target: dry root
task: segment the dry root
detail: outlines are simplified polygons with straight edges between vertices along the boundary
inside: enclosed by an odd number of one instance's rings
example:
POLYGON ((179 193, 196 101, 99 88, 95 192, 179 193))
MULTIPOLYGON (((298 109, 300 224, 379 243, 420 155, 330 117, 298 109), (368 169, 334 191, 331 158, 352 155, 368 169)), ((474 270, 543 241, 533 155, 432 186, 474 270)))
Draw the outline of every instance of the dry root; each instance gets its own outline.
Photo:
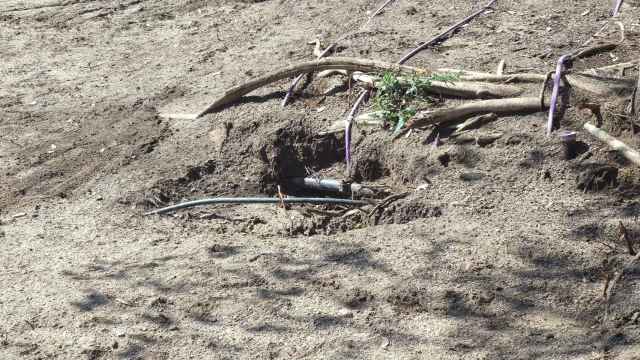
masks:
POLYGON ((407 124, 407 129, 420 128, 445 122, 452 121, 458 121, 466 119, 472 116, 494 113, 498 115, 510 115, 539 112, 544 110, 540 103, 539 97, 522 97, 520 98, 513 98, 486 100, 471 102, 453 107, 419 112, 407 124))

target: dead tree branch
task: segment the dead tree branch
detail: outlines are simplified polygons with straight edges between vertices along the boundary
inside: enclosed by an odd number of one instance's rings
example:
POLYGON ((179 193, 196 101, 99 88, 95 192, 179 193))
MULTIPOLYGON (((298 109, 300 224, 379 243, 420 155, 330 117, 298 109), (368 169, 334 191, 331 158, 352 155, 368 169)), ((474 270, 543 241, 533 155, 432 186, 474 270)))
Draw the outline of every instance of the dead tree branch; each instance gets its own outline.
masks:
POLYGON ((463 120, 472 116, 493 113, 500 115, 512 115, 538 112, 544 110, 538 97, 522 97, 518 98, 512 98, 485 100, 466 103, 458 106, 448 108, 418 112, 407 124, 407 129, 424 127, 444 122, 456 120, 463 120))
POLYGON ((613 149, 620 152, 621 154, 635 165, 640 166, 640 153, 634 149, 630 147, 621 141, 610 135, 603 130, 598 128, 590 123, 586 122, 583 127, 592 135, 608 145, 613 149))
MULTIPOLYGON (((517 96, 522 93, 522 89, 513 85, 485 83, 466 81, 455 81, 451 82, 431 81, 429 87, 425 90, 432 94, 462 98, 476 99, 481 98, 504 98, 517 96)), ((379 81, 378 77, 366 75, 358 75, 354 74, 354 80, 362 82, 369 86, 377 87, 379 81)), ((406 81, 406 78, 398 77, 401 82, 406 81)))
MULTIPOLYGON (((322 70, 343 69, 350 71, 375 72, 389 71, 406 74, 428 75, 432 73, 430 70, 373 60, 354 58, 333 57, 324 59, 295 64, 269 73, 228 89, 220 97, 204 110, 194 117, 198 118, 216 110, 259 88, 280 80, 302 73, 308 73, 322 70)), ((518 95, 522 92, 519 88, 508 85, 487 84, 458 82, 454 83, 449 83, 433 81, 429 89, 435 94, 460 97, 505 97, 518 95)))
POLYGON ((339 69, 344 70, 370 72, 391 71, 399 73, 406 73, 427 75, 432 72, 424 69, 372 60, 353 58, 333 57, 291 65, 253 79, 245 83, 233 87, 225 91, 223 95, 195 117, 201 117, 218 109, 261 87, 283 79, 303 73, 314 72, 324 70, 339 69))

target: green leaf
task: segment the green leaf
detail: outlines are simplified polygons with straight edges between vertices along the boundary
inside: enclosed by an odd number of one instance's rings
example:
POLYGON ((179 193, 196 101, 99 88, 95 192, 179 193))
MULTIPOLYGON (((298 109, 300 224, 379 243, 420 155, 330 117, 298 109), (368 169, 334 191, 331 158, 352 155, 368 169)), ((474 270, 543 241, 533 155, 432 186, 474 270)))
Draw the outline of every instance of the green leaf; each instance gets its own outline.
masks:
POLYGON ((422 100, 430 101, 428 90, 433 81, 453 82, 460 77, 454 74, 433 74, 427 77, 422 77, 414 75, 408 77, 402 80, 392 72, 385 72, 382 77, 379 83, 374 102, 376 109, 380 113, 385 124, 392 128, 396 133, 402 129, 410 118, 416 114, 416 110, 411 105, 417 101, 422 100))

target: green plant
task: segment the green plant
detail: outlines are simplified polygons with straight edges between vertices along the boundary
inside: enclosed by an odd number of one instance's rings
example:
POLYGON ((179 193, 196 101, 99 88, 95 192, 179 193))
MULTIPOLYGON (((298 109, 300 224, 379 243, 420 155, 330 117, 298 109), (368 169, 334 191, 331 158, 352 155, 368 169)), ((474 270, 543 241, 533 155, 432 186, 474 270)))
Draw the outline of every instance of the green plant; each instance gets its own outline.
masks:
POLYGON ((407 121, 416 114, 417 111, 414 105, 418 101, 431 101, 427 90, 431 85, 432 81, 452 82, 458 79, 457 75, 451 74, 434 74, 427 77, 420 77, 415 75, 405 78, 401 78, 390 72, 385 72, 377 85, 377 92, 374 101, 376 109, 387 125, 396 132, 402 129, 407 121))

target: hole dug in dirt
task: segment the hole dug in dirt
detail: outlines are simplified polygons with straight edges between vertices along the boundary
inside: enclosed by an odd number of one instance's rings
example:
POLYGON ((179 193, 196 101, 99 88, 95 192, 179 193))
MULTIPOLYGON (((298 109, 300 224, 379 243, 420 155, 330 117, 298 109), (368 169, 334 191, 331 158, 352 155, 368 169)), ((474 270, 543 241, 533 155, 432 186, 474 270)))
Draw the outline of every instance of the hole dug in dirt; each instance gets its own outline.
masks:
MULTIPOLYGON (((292 196, 362 198, 376 201, 389 195, 387 184, 414 185, 422 184, 452 161, 459 162, 464 161, 455 151, 450 154, 444 150, 424 155, 413 155, 421 152, 408 150, 406 146, 392 146, 384 134, 373 134, 362 141, 354 152, 353 177, 343 182, 345 191, 329 191, 300 186, 300 178, 343 180, 345 175, 344 142, 341 135, 318 136, 312 122, 302 120, 260 125, 252 124, 231 128, 219 151, 211 152, 216 156, 198 165, 188 167, 180 177, 160 180, 148 190, 126 195, 120 203, 140 206, 148 210, 185 201, 208 197, 273 197, 278 195, 278 186, 283 193, 292 196), (349 191, 352 182, 364 185, 365 190, 356 194, 349 191), (445 164, 442 160, 443 156, 449 159, 445 164)), ((441 205, 431 203, 417 192, 408 198, 398 200, 370 214, 373 205, 358 208, 329 205, 311 206, 289 206, 287 210, 272 206, 244 207, 224 205, 213 208, 195 208, 188 213, 196 213, 196 218, 227 222, 217 230, 224 233, 230 231, 268 235, 329 234, 361 228, 374 224, 406 223, 419 218, 441 216, 441 205)))
POLYGON ((339 178, 340 174, 341 163, 344 158, 344 142, 335 136, 316 136, 309 123, 302 121, 297 121, 271 132, 263 140, 259 141, 256 147, 261 169, 260 181, 260 187, 263 193, 272 195, 276 193, 277 185, 283 185, 288 191, 296 191, 296 187, 288 186, 291 179, 314 175, 339 178))

